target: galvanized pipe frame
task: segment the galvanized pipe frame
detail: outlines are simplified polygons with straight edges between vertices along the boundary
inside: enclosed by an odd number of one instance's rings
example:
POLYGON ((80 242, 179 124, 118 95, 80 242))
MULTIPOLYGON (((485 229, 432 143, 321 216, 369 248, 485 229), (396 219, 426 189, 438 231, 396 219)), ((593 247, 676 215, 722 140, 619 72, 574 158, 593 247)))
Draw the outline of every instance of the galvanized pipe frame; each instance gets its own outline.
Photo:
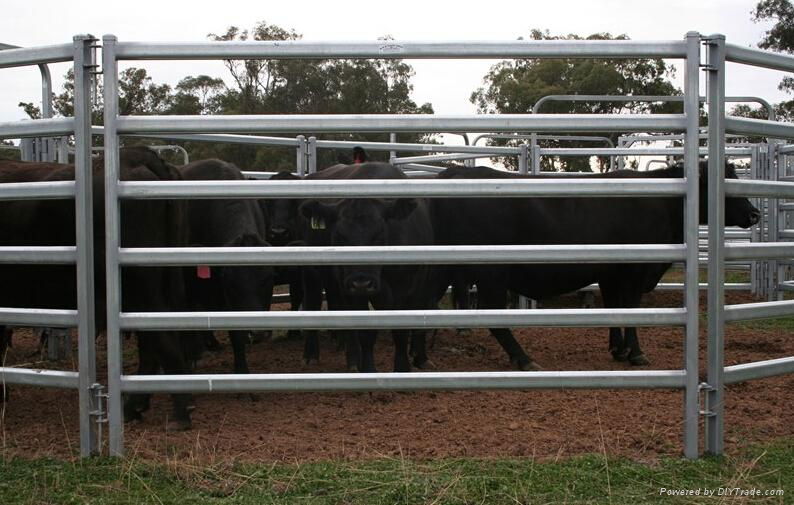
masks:
POLYGON ((564 327, 657 326, 683 326, 686 322, 686 308, 657 308, 653 309, 547 309, 429 310, 287 311, 177 312, 121 312, 119 320, 121 330, 170 331, 260 329, 430 329, 457 327, 484 328, 504 328, 558 326, 564 327))
MULTIPOLYGON (((262 43, 246 44, 118 44, 114 36, 105 36, 104 60, 106 104, 107 146, 117 150, 119 133, 202 131, 244 132, 259 131, 302 129, 306 123, 270 117, 201 118, 201 125, 193 118, 135 118, 118 116, 117 91, 117 59, 283 58, 432 57, 687 57, 687 90, 697 89, 699 54, 699 35, 690 32, 685 43, 584 42, 535 41, 505 44, 416 46, 409 44, 371 44, 364 50, 336 45, 327 46, 262 43)), ((494 116, 483 118, 455 117, 390 117, 342 116, 329 120, 321 117, 300 119, 311 123, 311 131, 341 131, 348 129, 371 131, 462 131, 482 128, 493 131, 514 131, 531 128, 541 128, 551 131, 614 131, 630 129, 646 129, 652 131, 687 131, 687 139, 697 138, 697 114, 692 114, 692 104, 698 97, 693 93, 683 115, 656 115, 652 117, 594 117, 589 116, 545 117, 494 116)), ((117 157, 106 156, 107 171, 106 204, 108 243, 108 368, 110 392, 110 454, 122 455, 123 447, 120 396, 122 386, 151 379, 145 376, 122 381, 119 336, 120 327, 131 327, 146 324, 156 328, 173 324, 184 329, 184 323, 196 324, 195 320, 175 321, 186 314, 122 314, 119 310, 119 252, 116 234, 118 223, 118 198, 143 197, 147 198, 186 197, 181 188, 171 187, 162 192, 156 188, 122 184, 118 180, 117 157)), ((668 323, 687 325, 685 371, 665 372, 684 377, 685 399, 685 453, 690 457, 697 457, 697 360, 696 351, 697 333, 697 143, 688 142, 687 159, 689 167, 686 181, 678 181, 663 191, 680 196, 685 188, 688 219, 686 225, 687 309, 661 309, 623 314, 626 322, 641 323, 668 318, 668 323)), ((220 191, 201 190, 204 198, 273 196, 290 197, 292 189, 282 188, 276 192, 259 188, 249 191, 227 186, 220 191)), ((275 317, 295 318, 288 314, 266 313, 257 322, 255 314, 219 315, 215 320, 198 323, 229 325, 271 324, 275 317)), ((564 311, 555 311, 546 321, 592 325, 597 312, 569 311, 564 321, 558 320, 564 311)), ((493 320, 482 320, 495 314, 468 314, 481 323, 509 325, 505 318, 513 317, 513 324, 525 324, 518 315, 500 314, 493 320)), ((350 327, 352 314, 311 314, 313 319, 350 327)), ((420 196, 460 196, 467 191, 438 187, 432 193, 420 192, 420 196)), ((423 316, 423 324, 450 324, 436 310, 423 316)), ((416 318, 409 322, 406 311, 392 315, 392 324, 417 325, 416 318)), ((414 195, 414 189, 391 188, 387 196, 414 195)), ((383 195, 374 189, 357 188, 352 191, 359 196, 383 195)), ((373 314, 363 310, 357 324, 372 324, 373 314)), ((165 388, 186 382, 190 377, 182 376, 163 384, 165 388)), ((606 325, 615 324, 616 311, 609 311, 602 322, 606 325)), ((545 188, 539 193, 565 195, 566 190, 545 188)), ((533 322, 540 323, 539 311, 531 311, 533 322)), ((298 314, 291 324, 302 324, 299 318, 310 314, 298 314)), ((461 320, 461 313, 448 315, 456 321, 461 320)), ((482 191, 468 191, 470 195, 482 196, 482 191)), ((650 189, 660 191, 663 182, 650 189)), ((584 372, 592 378, 599 372, 584 372)), ((533 192, 518 191, 525 196, 533 192)), ((303 191, 319 189, 303 187, 303 191)))
POLYGON ((685 244, 631 244, 609 245, 582 244, 578 245, 422 246, 282 247, 198 247, 162 248, 119 248, 119 264, 123 266, 183 266, 201 264, 212 265, 339 265, 372 264, 395 265, 419 263, 429 265, 457 263, 470 264, 517 264, 540 263, 622 263, 673 262, 685 260, 685 244), (632 252, 627 260, 625 252, 632 252))
POLYGON ((317 180, 291 181, 287 180, 247 181, 163 181, 157 182, 121 181, 118 185, 118 194, 121 198, 150 199, 260 198, 305 198, 307 194, 316 194, 320 198, 387 198, 410 197, 494 197, 503 198, 536 196, 557 197, 579 196, 584 197, 624 197, 683 196, 686 186, 685 181, 680 179, 603 179, 579 180, 575 189, 562 177, 551 177, 542 179, 479 179, 476 186, 465 180, 448 179, 423 181, 398 179, 392 180, 317 180))
POLYGON ((545 389, 562 389, 585 388, 591 389, 658 388, 683 389, 685 377, 683 371, 665 370, 646 371, 587 371, 493 372, 420 372, 407 374, 403 373, 367 373, 285 374, 197 374, 174 376, 165 375, 151 376, 122 376, 121 381, 122 391, 126 393, 149 393, 166 392, 199 393, 260 392, 325 392, 382 390, 391 391, 427 391, 545 389))
POLYGON ((466 116, 421 114, 403 115, 399 114, 365 115, 348 114, 320 115, 307 114, 295 116, 269 115, 187 116, 120 116, 116 119, 119 134, 161 134, 198 132, 217 133, 300 132, 306 131, 321 132, 449 132, 481 130, 503 132, 537 129, 553 132, 569 132, 646 130, 663 132, 683 130, 685 125, 684 115, 676 114, 632 115, 595 115, 591 114, 569 115, 495 114, 466 116))
MULTIPOLYGON (((72 247, 4 247, 0 253, 3 264, 20 259, 19 263, 76 264, 77 310, 0 308, 0 324, 19 326, 77 327, 79 336, 78 355, 78 372, 29 370, 5 367, 0 368, 0 375, 9 383, 79 389, 80 455, 87 456, 98 451, 96 426, 92 417, 96 407, 91 388, 96 380, 93 266, 92 186, 90 105, 91 101, 91 74, 94 70, 94 38, 89 35, 74 36, 72 44, 34 48, 0 50, 0 68, 4 68, 64 61, 73 61, 75 81, 75 114, 73 118, 44 119, 0 124, 0 139, 33 136, 56 136, 73 134, 75 139, 75 181, 5 184, 0 187, 0 200, 74 198, 76 213, 76 245, 72 247)), ((51 115, 48 100, 44 100, 43 111, 51 115)), ((47 81, 44 86, 45 94, 49 86, 47 81)))
POLYGON ((129 42, 117 43, 117 60, 130 60, 267 59, 462 59, 565 58, 686 58, 686 46, 684 41, 615 41, 523 40, 502 42, 488 41, 456 41, 448 42, 426 41, 411 42, 389 41, 329 41, 325 42, 293 41, 239 41, 187 43, 129 42))
MULTIPOLYGON (((794 357, 724 367, 724 326, 726 322, 794 315, 794 301, 781 301, 724 306, 724 259, 739 254, 752 254, 751 250, 782 256, 790 254, 792 243, 726 245, 723 238, 724 209, 718 206, 709 206, 710 253, 708 309, 709 324, 708 345, 708 381, 706 411, 706 452, 717 454, 723 453, 724 407, 724 385, 757 378, 794 372, 794 357)), ((790 71, 794 69, 794 58, 726 45, 724 36, 716 35, 706 38, 708 47, 709 147, 712 151, 709 160, 709 199, 721 201, 727 195, 781 198, 791 197, 793 185, 785 182, 725 181, 719 175, 724 162, 723 158, 724 134, 726 130, 737 133, 763 135, 782 138, 792 138, 794 128, 761 120, 752 121, 727 117, 724 112, 725 60, 790 71)))

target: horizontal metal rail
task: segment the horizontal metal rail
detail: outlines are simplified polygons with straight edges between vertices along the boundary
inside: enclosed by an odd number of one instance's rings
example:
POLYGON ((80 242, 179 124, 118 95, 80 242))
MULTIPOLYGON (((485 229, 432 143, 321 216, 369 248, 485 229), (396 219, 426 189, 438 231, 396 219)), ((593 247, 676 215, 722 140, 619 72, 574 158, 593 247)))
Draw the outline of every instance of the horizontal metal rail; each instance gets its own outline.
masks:
MULTIPOLYGON (((790 239, 794 239, 794 229, 783 229, 785 230, 781 230, 777 233, 779 238, 790 239)), ((788 258, 789 257, 794 257, 794 253, 789 252, 788 258)))
POLYGON ((792 373, 794 373, 794 357, 787 357, 782 358, 729 366, 724 367, 724 378, 726 384, 733 384, 755 379, 770 377, 792 373))
POLYGON ((681 326, 685 324, 686 310, 682 308, 659 308, 655 309, 613 309, 465 310, 304 311, 248 312, 121 312, 120 327, 124 330, 162 330, 309 329, 425 329, 459 327, 482 328, 507 328, 537 326, 585 327, 634 326, 681 326))
POLYGON ((0 264, 73 264, 77 262, 76 246, 0 246, 0 264))
MULTIPOLYGON (((28 137, 49 136, 64 136, 73 134, 74 130, 74 118, 49 118, 47 119, 41 119, 7 122, 0 122, 0 139, 28 137)), ((6 51, 0 51, 0 56, 5 52, 6 51)))
POLYGON ((767 197, 772 198, 794 198, 794 182, 761 181, 753 180, 740 180, 726 179, 724 184, 726 195, 731 196, 759 197, 763 198, 767 197))
POLYGON ((162 392, 185 393, 221 393, 271 391, 284 392, 369 391, 381 390, 400 391, 436 390, 440 391, 467 390, 577 389, 669 388, 678 389, 684 388, 685 372, 680 370, 651 370, 647 371, 549 371, 527 372, 426 372, 404 373, 335 373, 313 374, 236 374, 149 375, 121 376, 121 390, 127 393, 153 393, 162 392))
POLYGON ((123 181, 119 183, 119 197, 124 198, 153 199, 254 198, 359 198, 430 197, 528 197, 532 196, 581 197, 632 196, 642 197, 659 196, 681 196, 685 194, 685 179, 641 179, 583 178, 574 185, 562 178, 550 177, 546 179, 477 179, 475 184, 466 179, 413 181, 401 179, 377 180, 231 181, 163 181, 155 182, 123 181))
MULTIPOLYGON (((474 159, 486 157, 483 153, 457 153, 453 154, 442 154, 418 156, 409 156, 397 158, 393 158, 390 162, 394 165, 403 165, 415 163, 421 163, 425 162, 440 163, 447 161, 453 161, 474 159)), ((514 155, 516 153, 508 153, 514 155)), ((506 152, 501 155, 507 154, 506 152)))
POLYGON ((733 44, 725 43, 725 57, 726 61, 745 64, 789 72, 794 72, 794 60, 791 56, 770 52, 747 48, 733 44))
POLYGON ((117 121, 118 134, 173 133, 248 133, 271 132, 435 132, 480 131, 511 132, 525 130, 538 130, 553 132, 568 131, 655 131, 659 132, 680 131, 685 128, 685 116, 678 114, 649 114, 641 115, 619 114, 574 114, 570 115, 548 114, 539 115, 527 114, 499 114, 455 116, 424 114, 326 115, 305 115, 296 116, 282 115, 157 116, 120 116, 117 121))
POLYGON ((31 386, 60 388, 67 389, 77 389, 79 386, 78 372, 34 369, 28 369, 8 367, 0 367, 0 383, 31 386))
POLYGON ((6 68, 62 62, 72 61, 74 56, 75 47, 71 44, 65 44, 25 48, 3 49, 0 53, 0 68, 6 68))
MULTIPOLYGON (((542 148, 538 149, 539 155, 580 156, 602 156, 619 155, 623 156, 630 155, 642 156, 661 155, 676 155, 680 156, 684 154, 684 148, 672 147, 674 148, 542 148)), ((752 149, 746 148, 729 148, 724 152, 729 156, 740 156, 752 154, 752 149)), ((708 148, 700 148, 700 155, 708 154, 708 148)))
POLYGON ((374 151, 419 152, 443 152, 466 153, 475 153, 501 155, 510 154, 520 154, 521 149, 516 147, 482 146, 435 144, 405 143, 369 142, 347 141, 317 140, 315 145, 319 148, 351 149, 355 147, 361 147, 367 150, 374 151))
POLYGON ((684 261, 686 250, 684 244, 656 245, 641 244, 631 245, 586 245, 518 245, 496 246, 439 246, 329 247, 199 247, 177 248, 119 248, 119 261, 121 265, 150 265, 172 266, 201 264, 212 265, 331 265, 376 264, 390 265, 419 263, 424 264, 437 264, 454 263, 479 264, 570 263, 635 263, 684 261))
POLYGON ((794 316, 794 300, 783 301, 763 302, 743 304, 729 305, 725 305, 725 318, 726 322, 733 322, 747 320, 775 318, 794 316))
POLYGON ((302 143, 298 140, 293 138, 277 137, 271 137, 248 135, 218 134, 188 134, 184 133, 176 134, 162 135, 155 134, 143 135, 134 134, 129 136, 135 137, 154 138, 185 141, 216 142, 235 144, 258 145, 264 145, 296 147, 302 143))
POLYGON ((49 309, 13 308, 0 307, 0 324, 10 326, 54 327, 77 327, 77 310, 49 309))
POLYGON ((771 242, 767 243, 726 243, 724 255, 726 260, 749 260, 772 259, 794 259, 794 242, 771 242))
POLYGON ((774 122, 767 120, 740 118, 733 116, 725 116, 725 127, 727 132, 746 135, 764 136, 773 138, 788 139, 794 139, 794 126, 789 123, 774 122))
POLYGON ((421 59, 428 58, 441 59, 569 58, 686 58, 686 45, 684 41, 570 41, 566 40, 484 41, 459 41, 447 42, 425 41, 330 41, 326 42, 280 41, 242 41, 187 43, 168 43, 120 42, 116 44, 116 59, 121 60, 173 59, 186 60, 209 59, 387 59, 421 59))
POLYGON ((53 181, 51 182, 8 183, 0 184, 0 201, 17 200, 42 199, 65 199, 74 198, 75 194, 75 185, 74 181, 53 181))

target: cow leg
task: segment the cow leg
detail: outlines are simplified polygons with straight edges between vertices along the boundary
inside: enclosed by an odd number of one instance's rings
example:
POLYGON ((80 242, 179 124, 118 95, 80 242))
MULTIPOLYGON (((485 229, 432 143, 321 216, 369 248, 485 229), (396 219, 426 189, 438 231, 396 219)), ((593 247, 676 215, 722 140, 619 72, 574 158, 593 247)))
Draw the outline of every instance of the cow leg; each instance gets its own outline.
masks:
POLYGON ((394 372, 411 372, 411 366, 409 356, 409 342, 410 330, 395 329, 391 331, 394 343, 394 372))
MULTIPOLYGON (((158 351, 154 336, 149 333, 143 332, 137 332, 138 352, 138 375, 154 375, 159 373, 160 369, 160 365, 157 359, 157 355, 158 351)), ((126 396, 123 408, 125 422, 144 419, 142 414, 150 409, 151 393, 143 394, 130 394, 126 396)))
MULTIPOLYGON (((158 355, 161 356, 161 364, 165 374, 185 374, 191 371, 184 357, 183 352, 181 338, 178 332, 158 332, 157 339, 159 350, 158 355)), ((190 412, 194 407, 193 399, 191 394, 172 394, 173 414, 172 420, 168 424, 167 429, 180 431, 190 429, 192 425, 190 417, 190 412)))
POLYGON ((377 335, 377 331, 373 330, 360 330, 355 333, 360 346, 360 358, 359 371, 363 373, 372 373, 377 372, 374 361, 374 347, 377 335))
POLYGON ((426 330, 411 330, 410 335, 411 335, 409 356, 413 356, 413 365, 418 368, 423 369, 429 366, 432 366, 427 355, 426 336, 426 330))
MULTIPOLYGON (((293 282, 289 283, 291 308, 292 311, 300 311, 303 303, 304 297, 303 285, 300 279, 300 275, 295 273, 293 282)), ((296 339, 300 337, 300 330, 292 329, 287 331, 287 339, 296 339)))
MULTIPOLYGON (((303 276, 304 310, 311 311, 319 311, 322 307, 322 284, 320 276, 316 268, 303 268, 303 276)), ((305 364, 310 364, 312 361, 319 362, 319 343, 318 330, 304 330, 304 351, 303 356, 305 364)))
MULTIPOLYGON (((623 333, 621 328, 617 327, 609 327, 609 345, 608 349, 615 361, 627 361, 629 352, 625 344, 623 333)), ((600 283, 601 292, 605 308, 617 308, 621 306, 618 287, 608 283, 600 283)))
POLYGON ((229 332, 232 345, 234 358, 234 372, 240 374, 245 374, 249 373, 249 370, 246 357, 246 345, 249 339, 248 331, 233 330, 229 332))
MULTIPOLYGON (((511 331, 505 328, 492 328, 489 330, 508 355, 510 362, 520 370, 526 371, 542 369, 542 368, 529 357, 521 346, 515 339, 511 331)), ((506 282, 502 283, 478 282, 478 307, 484 309, 505 309, 507 295, 506 282)))
MULTIPOLYGON (((627 357, 630 364, 634 366, 645 366, 651 364, 641 350, 636 327, 624 327, 625 343, 625 347, 628 352, 627 357)), ((628 308, 639 308, 642 294, 635 292, 628 291, 624 300, 624 306, 628 308)))

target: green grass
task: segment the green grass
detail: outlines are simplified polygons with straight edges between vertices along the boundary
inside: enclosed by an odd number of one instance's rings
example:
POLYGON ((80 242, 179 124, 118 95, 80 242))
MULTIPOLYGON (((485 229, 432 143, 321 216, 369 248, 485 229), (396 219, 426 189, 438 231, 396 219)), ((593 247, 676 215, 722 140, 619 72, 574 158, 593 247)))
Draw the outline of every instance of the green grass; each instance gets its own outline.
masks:
MULTIPOLYGON (((718 497, 685 497, 660 495, 660 488, 714 490, 729 488, 783 490, 785 496, 754 498, 757 503, 794 503, 794 440, 786 439, 775 444, 746 450, 736 458, 706 458, 696 461, 668 458, 649 465, 595 455, 578 457, 558 462, 540 462, 532 460, 446 460, 426 462, 390 459, 367 462, 331 462, 296 465, 285 464, 263 465, 221 463, 202 465, 190 460, 169 460, 165 464, 129 460, 94 459, 72 463, 47 460, 16 460, 0 462, 0 503, 71 504, 195 503, 236 504, 449 504, 611 503, 616 504, 666 503, 722 503, 718 497)), ((729 503, 746 503, 741 499, 732 498, 729 503)))

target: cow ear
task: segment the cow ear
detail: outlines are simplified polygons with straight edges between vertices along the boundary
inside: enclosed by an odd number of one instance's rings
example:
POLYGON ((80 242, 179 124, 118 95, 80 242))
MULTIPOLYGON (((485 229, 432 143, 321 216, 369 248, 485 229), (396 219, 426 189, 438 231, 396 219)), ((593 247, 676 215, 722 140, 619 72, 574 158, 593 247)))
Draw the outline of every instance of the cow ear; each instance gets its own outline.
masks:
POLYGON ((384 219, 400 220, 405 219, 417 208, 417 203, 416 199, 397 199, 386 203, 384 211, 384 219))
POLYGON ((309 200, 300 205, 300 214, 310 222, 311 229, 316 230, 322 230, 327 228, 336 221, 338 209, 337 205, 325 203, 315 200, 309 200))

